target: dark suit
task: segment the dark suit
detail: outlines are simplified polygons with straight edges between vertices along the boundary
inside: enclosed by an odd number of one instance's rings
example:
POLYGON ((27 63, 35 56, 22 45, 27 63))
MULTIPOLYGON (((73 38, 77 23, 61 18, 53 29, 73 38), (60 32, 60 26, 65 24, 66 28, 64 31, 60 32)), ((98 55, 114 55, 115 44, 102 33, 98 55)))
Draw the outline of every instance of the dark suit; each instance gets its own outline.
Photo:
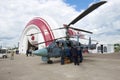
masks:
POLYGON ((72 58, 73 56, 74 65, 79 65, 78 56, 78 52, 76 47, 72 47, 71 50, 72 58))

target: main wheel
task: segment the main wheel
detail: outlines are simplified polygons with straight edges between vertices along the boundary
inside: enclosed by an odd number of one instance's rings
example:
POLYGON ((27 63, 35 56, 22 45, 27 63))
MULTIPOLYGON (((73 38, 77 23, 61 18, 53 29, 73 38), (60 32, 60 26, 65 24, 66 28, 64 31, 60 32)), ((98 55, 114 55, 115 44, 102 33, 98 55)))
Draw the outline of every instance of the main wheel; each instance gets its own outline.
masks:
POLYGON ((3 58, 7 58, 6 54, 5 56, 4 54, 3 58))
POLYGON ((50 60, 46 62, 49 64, 52 64, 53 62, 54 61, 50 60))

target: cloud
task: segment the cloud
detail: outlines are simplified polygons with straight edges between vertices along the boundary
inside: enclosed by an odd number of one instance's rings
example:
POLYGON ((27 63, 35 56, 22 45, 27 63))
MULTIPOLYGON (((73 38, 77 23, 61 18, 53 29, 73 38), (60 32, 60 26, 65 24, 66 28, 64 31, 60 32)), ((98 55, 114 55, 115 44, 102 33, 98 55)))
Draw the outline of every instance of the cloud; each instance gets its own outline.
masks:
POLYGON ((43 15, 51 16, 54 20, 56 20, 57 24, 58 22, 61 27, 64 24, 62 23, 66 23, 71 15, 72 15, 74 14, 68 15, 70 13, 75 13, 75 9, 71 7, 66 4, 61 0, 3 0, 5 1, 1 1, 0 6, 0 14, 1 12, 0 19, 0 27, 1 25, 0 32, 0 40, 1 38, 3 43, 4 42, 6 41, 2 39, 4 38, 5 39, 9 39, 6 37, 11 37, 12 40, 8 40, 9 44, 11 44, 12 47, 12 44, 11 43, 17 44, 17 42, 18 42, 23 31, 28 22, 35 17, 41 17, 43 15))
MULTIPOLYGON (((13 44, 13 43, 17 45, 17 43, 19 40, 23 30, 28 22, 35 17, 40 17, 44 15, 50 16, 51 17, 57 22, 60 27, 64 24, 67 24, 81 13, 81 12, 76 11, 74 8, 74 6, 70 6, 69 4, 64 3, 64 1, 62 0, 4 0, 0 2, 0 38, 5 44, 5 40, 3 40, 3 38, 6 39, 10 38, 10 40, 7 40, 7 44, 12 46, 13 44)), ((109 42, 112 40, 116 42, 116 37, 120 39, 118 34, 117 36, 116 34, 118 33, 120 22, 120 10, 119 6, 120 2, 119 0, 107 0, 108 2, 100 7, 78 22, 73 26, 78 27, 82 29, 93 31, 94 33, 93 35, 89 35, 96 39, 102 41, 102 40, 105 41, 109 42), (109 41, 106 40, 108 39, 104 37, 110 33, 116 33, 112 38, 110 34, 109 41), (102 37, 101 34, 101 32, 102 33, 102 37), (105 33, 105 36, 103 36, 104 35, 105 33)))
POLYGON ((118 39, 120 39, 118 30, 120 29, 119 24, 120 26, 120 9, 118 8, 120 4, 120 1, 118 0, 107 0, 107 3, 101 6, 97 9, 84 18, 80 21, 79 22, 79 23, 75 25, 78 26, 78 25, 82 27, 81 28, 88 30, 90 30, 95 34, 91 35, 91 36, 99 41, 103 42, 104 43, 114 43, 119 42, 118 39))

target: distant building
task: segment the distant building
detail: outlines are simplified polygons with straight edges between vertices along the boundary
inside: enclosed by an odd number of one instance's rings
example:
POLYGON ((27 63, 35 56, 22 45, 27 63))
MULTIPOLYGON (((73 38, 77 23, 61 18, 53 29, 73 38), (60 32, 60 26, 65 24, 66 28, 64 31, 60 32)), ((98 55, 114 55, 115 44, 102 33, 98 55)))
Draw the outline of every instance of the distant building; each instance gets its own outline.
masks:
POLYGON ((95 50, 91 50, 90 53, 114 53, 114 44, 98 44, 95 50))

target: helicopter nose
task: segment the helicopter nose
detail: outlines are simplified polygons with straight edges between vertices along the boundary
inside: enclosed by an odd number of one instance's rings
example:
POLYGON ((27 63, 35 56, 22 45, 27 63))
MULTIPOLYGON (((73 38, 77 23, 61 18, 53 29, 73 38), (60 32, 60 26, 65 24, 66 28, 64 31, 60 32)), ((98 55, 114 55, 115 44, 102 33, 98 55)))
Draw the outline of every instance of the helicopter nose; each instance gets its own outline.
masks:
POLYGON ((48 54, 48 52, 46 48, 42 48, 44 49, 40 49, 33 51, 33 55, 34 54, 38 56, 47 56, 48 54))

